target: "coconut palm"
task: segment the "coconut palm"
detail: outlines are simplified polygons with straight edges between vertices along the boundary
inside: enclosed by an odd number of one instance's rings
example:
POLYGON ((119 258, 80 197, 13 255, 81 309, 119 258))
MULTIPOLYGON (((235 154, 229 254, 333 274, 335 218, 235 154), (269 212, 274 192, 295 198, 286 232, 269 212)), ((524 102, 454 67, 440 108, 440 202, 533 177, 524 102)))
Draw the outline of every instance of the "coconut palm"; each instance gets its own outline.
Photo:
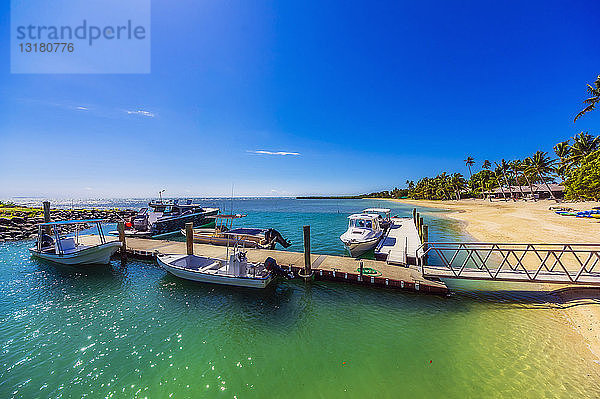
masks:
POLYGON ((489 160, 484 160, 483 165, 482 163, 482 168, 488 170, 491 168, 491 164, 489 160))
POLYGON ((542 181, 545 185, 552 199, 557 200, 554 194, 550 188, 547 182, 545 177, 553 172, 554 168, 555 161, 548 157, 547 153, 542 151, 538 151, 530 157, 531 161, 529 167, 536 172, 537 175, 542 181))
POLYGON ((598 102, 600 102, 600 74, 596 79, 593 86, 589 84, 587 86, 587 90, 591 97, 582 102, 587 106, 577 114, 574 119, 574 123, 579 118, 588 112, 594 110, 598 102))
POLYGON ((535 196, 533 186, 530 179, 529 178, 527 173, 529 169, 530 171, 532 160, 531 162, 531 158, 526 158, 520 163, 519 167, 521 172, 530 188, 530 191, 534 201, 535 203, 537 200, 535 196))
POLYGON ((600 136, 593 136, 586 132, 582 132, 573 138, 574 142, 572 146, 571 145, 568 158, 571 165, 579 165, 583 159, 587 156, 600 148, 600 136))
POLYGON ((521 198, 525 199, 525 195, 523 191, 521 183, 518 180, 518 172, 521 167, 521 161, 517 160, 514 161, 510 162, 509 161, 508 165, 510 169, 513 173, 514 179, 518 186, 519 190, 521 193, 521 198))
POLYGON ((502 158, 500 166, 498 163, 494 162, 497 166, 496 170, 500 170, 507 184, 510 194, 511 200, 512 198, 514 202, 514 196, 512 191, 512 187, 509 180, 508 179, 506 173, 507 168, 508 170, 508 165, 504 158, 503 160, 502 158))

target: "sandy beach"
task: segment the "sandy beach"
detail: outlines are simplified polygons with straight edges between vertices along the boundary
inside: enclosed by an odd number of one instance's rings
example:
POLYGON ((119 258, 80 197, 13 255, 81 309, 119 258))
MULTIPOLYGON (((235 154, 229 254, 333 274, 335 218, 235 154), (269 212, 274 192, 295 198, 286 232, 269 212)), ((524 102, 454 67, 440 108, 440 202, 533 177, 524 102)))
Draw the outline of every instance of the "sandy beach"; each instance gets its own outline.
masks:
MULTIPOLYGON (((560 216, 548 209, 558 205, 580 210, 587 210, 600 205, 598 202, 556 203, 550 200, 541 200, 537 202, 514 202, 478 200, 470 199, 455 201, 393 200, 418 207, 436 208, 450 210, 444 216, 460 221, 466 231, 478 241, 487 242, 544 243, 600 243, 600 220, 560 216)), ((570 325, 581 335, 595 357, 600 360, 600 289, 560 289, 556 291, 557 301, 557 310, 561 312, 570 325)), ((547 290, 553 290, 560 287, 548 285, 547 290)), ((420 211, 426 214, 426 209, 420 211)))

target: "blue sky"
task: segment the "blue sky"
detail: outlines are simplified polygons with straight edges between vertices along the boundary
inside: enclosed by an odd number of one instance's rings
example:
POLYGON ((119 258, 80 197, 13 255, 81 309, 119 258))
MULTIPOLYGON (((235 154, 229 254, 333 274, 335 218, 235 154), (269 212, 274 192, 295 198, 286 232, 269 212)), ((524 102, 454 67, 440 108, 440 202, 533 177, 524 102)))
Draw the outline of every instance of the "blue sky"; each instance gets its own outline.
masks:
MULTIPOLYGON (((462 160, 469 154, 477 160, 524 157, 539 149, 551 151, 554 144, 585 130, 599 135, 600 110, 572 123, 585 97, 585 87, 600 73, 599 24, 600 3, 593 1, 399 1, 383 2, 319 1, 239 1, 153 1, 151 27, 151 74, 10 74, 9 40, 0 40, 0 196, 98 197, 151 196, 164 188, 169 196, 201 196, 230 195, 233 184, 236 195, 354 194, 403 186, 406 179, 416 179, 446 170, 467 173, 462 160)), ((10 34, 10 10, 5 1, 0 12, 0 25, 6 39, 10 34)))

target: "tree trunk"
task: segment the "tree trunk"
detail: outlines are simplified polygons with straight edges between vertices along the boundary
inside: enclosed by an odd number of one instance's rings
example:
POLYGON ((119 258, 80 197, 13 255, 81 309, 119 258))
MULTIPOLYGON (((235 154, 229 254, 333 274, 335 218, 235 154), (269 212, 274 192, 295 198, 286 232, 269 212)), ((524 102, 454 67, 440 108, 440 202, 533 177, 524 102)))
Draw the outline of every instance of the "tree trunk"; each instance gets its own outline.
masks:
POLYGON ((514 176, 517 183, 520 191, 522 195, 522 198, 524 201, 525 197, 525 196, 520 183, 518 180, 517 172, 514 170, 513 169, 514 176))
POLYGON ((525 172, 522 171, 522 173, 530 188, 532 197, 535 203, 538 200, 535 197, 534 190, 533 192, 533 187, 525 172))
POLYGON ((538 175, 542 180, 545 185, 546 185, 547 189, 553 200, 555 200, 557 203, 558 201, 551 190, 548 184, 543 176, 540 172, 538 168, 536 166, 537 173, 538 171, 538 175))
MULTIPOLYGON (((505 201, 507 200, 505 191, 504 190, 502 186, 501 181, 499 185, 499 186, 503 195, 503 197, 505 201)), ((498 176, 496 172, 494 172, 496 177, 497 182, 498 180, 498 176)))

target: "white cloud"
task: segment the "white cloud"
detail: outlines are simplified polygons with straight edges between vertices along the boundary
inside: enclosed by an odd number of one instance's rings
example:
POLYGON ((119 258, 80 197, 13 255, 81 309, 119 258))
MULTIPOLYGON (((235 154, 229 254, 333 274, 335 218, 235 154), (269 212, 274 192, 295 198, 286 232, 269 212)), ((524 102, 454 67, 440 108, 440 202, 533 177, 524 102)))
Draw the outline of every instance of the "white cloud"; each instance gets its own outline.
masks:
POLYGON ((296 156, 300 156, 301 154, 297 152, 277 151, 256 150, 250 151, 252 150, 248 150, 247 152, 258 155, 274 155, 285 156, 289 155, 296 156))
POLYGON ((79 110, 88 110, 88 108, 86 107, 81 106, 77 106, 76 109, 79 110))
POLYGON ((155 114, 151 112, 143 110, 126 110, 127 114, 132 115, 139 115, 147 117, 155 117, 155 114))

